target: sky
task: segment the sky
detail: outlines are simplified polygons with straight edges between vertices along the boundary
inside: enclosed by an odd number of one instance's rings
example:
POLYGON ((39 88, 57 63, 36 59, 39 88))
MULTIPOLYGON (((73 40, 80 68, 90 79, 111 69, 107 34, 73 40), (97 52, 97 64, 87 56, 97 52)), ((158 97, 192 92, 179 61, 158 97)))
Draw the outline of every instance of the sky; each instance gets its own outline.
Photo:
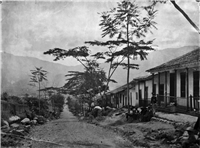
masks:
MULTIPOLYGON (((33 1, 5 1, 1 4, 2 40, 2 47, 1 52, 9 53, 20 56, 34 57, 53 62, 53 57, 49 55, 44 55, 43 52, 56 47, 66 49, 68 49, 84 45, 84 41, 102 40, 101 35, 101 30, 99 26, 100 20, 100 15, 99 13, 110 10, 112 8, 117 6, 117 0, 67 0, 63 1, 49 0, 44 1, 38 0, 33 1)), ((199 35, 197 32, 182 15, 182 14, 178 12, 170 2, 165 3, 167 4, 159 4, 155 7, 158 10, 155 21, 157 22, 157 30, 152 30, 153 34, 148 35, 148 39, 155 39, 154 45, 158 51, 166 48, 175 48, 192 45, 199 45, 199 35)), ((199 6, 196 0, 176 0, 177 4, 184 10, 197 26, 199 26, 199 6)), ((75 59, 70 58, 56 62, 71 66, 79 64, 75 59)), ((99 47, 90 47, 92 53, 106 49, 99 47)), ((149 0, 135 0, 141 5, 149 3, 149 0)))

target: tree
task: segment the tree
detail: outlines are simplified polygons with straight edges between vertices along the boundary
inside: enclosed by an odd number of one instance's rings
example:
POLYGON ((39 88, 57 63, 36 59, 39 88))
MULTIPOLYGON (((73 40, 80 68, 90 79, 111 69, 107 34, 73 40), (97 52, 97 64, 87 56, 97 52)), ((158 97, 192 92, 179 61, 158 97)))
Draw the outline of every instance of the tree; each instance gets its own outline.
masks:
POLYGON ((104 86, 106 86, 105 83, 107 79, 106 76, 105 72, 100 68, 99 69, 99 64, 94 60, 88 60, 86 64, 85 64, 87 68, 84 69, 86 70, 82 72, 76 71, 70 71, 68 72, 70 73, 65 76, 70 78, 66 79, 68 80, 64 87, 68 90, 69 93, 74 95, 79 96, 86 99, 86 101, 91 101, 91 97, 92 99, 96 94, 100 93, 105 89, 109 89, 104 86))
MULTIPOLYGON (((114 46, 115 45, 110 45, 110 43, 106 42, 107 43, 102 43, 98 41, 89 41, 85 42, 86 44, 101 46, 106 46, 108 47, 108 51, 104 52, 98 52, 95 54, 91 56, 93 57, 97 60, 101 59, 105 59, 105 63, 109 63, 109 67, 108 69, 106 85, 105 87, 109 88, 109 83, 111 82, 116 83, 118 82, 113 79, 112 78, 112 77, 114 73, 120 64, 123 62, 124 58, 120 59, 119 57, 114 56, 115 50, 116 52, 117 47, 116 45, 114 46)), ((103 99, 105 97, 106 100, 106 93, 108 89, 104 89, 102 96, 103 99)))
POLYGON ((64 100, 64 96, 60 94, 55 94, 53 95, 52 95, 50 99, 54 104, 55 105, 54 108, 55 110, 55 106, 57 108, 59 108, 59 110, 63 110, 64 100))
POLYGON ((9 97, 9 94, 7 92, 3 92, 1 95, 1 99, 7 101, 9 97))
POLYGON ((102 19, 100 24, 102 31, 102 38, 107 37, 111 39, 105 42, 98 41, 90 42, 86 42, 93 45, 108 46, 117 46, 121 48, 112 54, 112 60, 117 57, 119 57, 122 59, 126 59, 128 63, 122 62, 113 63, 112 66, 113 67, 120 65, 127 69, 127 91, 128 107, 129 105, 129 81, 130 69, 138 69, 139 65, 130 62, 131 58, 133 60, 139 56, 141 60, 147 59, 148 51, 155 50, 151 46, 153 43, 154 39, 146 41, 144 39, 149 31, 152 33, 151 30, 152 28, 156 28, 156 22, 153 21, 155 17, 157 10, 155 10, 155 2, 148 6, 142 7, 138 7, 136 3, 128 0, 124 0, 119 3, 117 7, 105 12, 101 13, 101 17, 102 19))
POLYGON ((35 70, 30 70, 32 75, 30 77, 30 82, 33 84, 38 84, 38 88, 39 88, 38 92, 39 102, 39 112, 40 110, 40 96, 41 82, 46 81, 47 81, 47 71, 43 70, 42 67, 38 68, 39 67, 35 67, 35 70))
MULTIPOLYGON (((193 27, 200 35, 200 30, 198 26, 194 23, 184 10, 177 4, 175 0, 169 0, 178 11, 183 15, 186 19, 193 27)), ((160 1, 154 0, 155 3, 159 2, 162 3, 166 3, 168 0, 160 1)), ((196 2, 200 2, 199 0, 196 0, 196 2)))
POLYGON ((83 65, 85 71, 81 72, 77 71, 70 71, 68 72, 70 73, 65 76, 68 77, 67 82, 64 87, 68 90, 68 93, 78 96, 84 96, 84 98, 90 98, 101 91, 105 89, 108 89, 105 85, 104 83, 106 80, 105 72, 101 69, 100 70, 99 65, 96 60, 97 59, 89 59, 90 54, 90 50, 85 46, 81 46, 66 50, 58 48, 50 49, 43 54, 47 54, 52 55, 55 57, 54 61, 55 61, 69 57, 72 57, 76 59, 82 65, 83 65))
POLYGON ((59 48, 50 49, 47 51, 43 53, 46 54, 53 55, 55 57, 54 61, 59 61, 57 60, 63 59, 68 57, 72 57, 74 58, 82 65, 86 68, 88 67, 83 63, 88 60, 87 58, 89 55, 89 51, 88 47, 84 46, 79 46, 81 47, 77 47, 70 49, 67 50, 59 48))

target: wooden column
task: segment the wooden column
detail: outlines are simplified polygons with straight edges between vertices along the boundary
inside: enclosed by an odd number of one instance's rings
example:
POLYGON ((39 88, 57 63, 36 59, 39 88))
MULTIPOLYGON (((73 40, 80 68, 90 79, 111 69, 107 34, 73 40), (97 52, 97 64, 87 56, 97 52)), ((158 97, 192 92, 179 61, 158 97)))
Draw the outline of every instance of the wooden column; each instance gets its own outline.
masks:
POLYGON ((158 105, 160 106, 161 105, 160 94, 160 72, 158 72, 158 105))
POLYGON ((178 104, 177 99, 177 70, 175 70, 175 84, 174 89, 175 87, 175 92, 174 96, 175 100, 174 100, 176 104, 177 105, 178 105, 177 102, 178 104))
POLYGON ((167 96, 168 98, 167 93, 167 79, 168 81, 167 76, 167 71, 165 71, 165 106, 167 106, 167 96))
POLYGON ((175 97, 177 97, 177 70, 175 70, 175 97))
POLYGON ((138 80, 138 94, 139 106, 141 105, 140 94, 140 82, 138 80))
POLYGON ((155 93, 154 86, 154 72, 152 75, 152 93, 155 93))
POLYGON ((145 87, 146 89, 146 83, 144 79, 144 106, 146 106, 146 92, 145 87))
POLYGON ((189 71, 187 67, 186 70, 186 84, 187 82, 186 86, 187 100, 187 110, 189 110, 189 71))
MULTIPOLYGON (((199 83, 199 88, 200 86, 200 71, 198 71, 199 79, 198 77, 199 83)), ((200 108, 199 109, 200 105, 199 107, 199 101, 200 97, 198 99, 198 111, 200 108)), ((199 95, 197 96, 200 96, 200 92, 199 90, 199 95)))

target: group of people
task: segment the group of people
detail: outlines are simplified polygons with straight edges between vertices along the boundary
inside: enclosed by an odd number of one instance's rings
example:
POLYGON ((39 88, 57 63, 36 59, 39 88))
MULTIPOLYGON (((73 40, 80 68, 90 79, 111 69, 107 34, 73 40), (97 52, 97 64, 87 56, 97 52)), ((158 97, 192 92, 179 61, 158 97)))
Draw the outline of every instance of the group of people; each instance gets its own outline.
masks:
POLYGON ((152 93, 151 104, 149 106, 145 107, 137 107, 131 106, 130 108, 130 112, 128 113, 126 113, 126 119, 128 120, 130 116, 133 120, 138 120, 138 119, 142 121, 149 121, 151 118, 152 117, 155 115, 156 109, 157 98, 155 94, 156 93, 152 93))
POLYGON ((134 120, 139 120, 144 122, 149 121, 150 121, 151 117, 153 117, 153 113, 152 106, 142 107, 137 107, 131 106, 130 111, 129 113, 126 113, 126 119, 129 120, 127 119, 132 118, 134 120))

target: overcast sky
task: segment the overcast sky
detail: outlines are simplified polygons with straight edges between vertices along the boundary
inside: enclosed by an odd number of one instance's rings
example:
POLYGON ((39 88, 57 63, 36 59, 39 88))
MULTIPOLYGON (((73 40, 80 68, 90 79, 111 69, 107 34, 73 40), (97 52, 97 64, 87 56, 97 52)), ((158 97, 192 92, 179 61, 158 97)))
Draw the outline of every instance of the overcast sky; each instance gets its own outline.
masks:
MULTIPOLYGON (((18 1, 4 1, 2 5, 2 41, 3 45, 2 48, 3 52, 11 53, 15 55, 36 57, 45 60, 52 61, 53 57, 47 55, 43 55, 43 52, 48 50, 48 49, 57 47, 67 49, 83 45, 85 41, 96 40, 101 40, 101 31, 99 26, 100 20, 100 16, 98 12, 106 11, 116 6, 117 0, 89 0, 53 1, 54 0, 44 2, 37 0, 32 2, 18 1)), ((157 25, 158 30, 153 30, 154 34, 147 36, 151 39, 156 38, 154 43, 159 50, 166 48, 173 48, 191 45, 199 45, 199 36, 196 31, 180 13, 176 10, 172 4, 168 2, 165 4, 160 4, 156 7, 158 10, 157 16, 155 20, 158 24, 157 25)), ((199 6, 196 0, 176 0, 178 5, 186 12, 195 23, 199 26, 199 6)), ((73 59, 67 59, 59 62, 57 62, 68 65, 75 65, 78 63, 73 59)), ((92 47, 90 49, 94 52, 103 49, 92 47)), ((144 0, 141 2, 145 5, 148 0, 144 0)), ((135 0, 139 2, 140 0, 135 0)))

